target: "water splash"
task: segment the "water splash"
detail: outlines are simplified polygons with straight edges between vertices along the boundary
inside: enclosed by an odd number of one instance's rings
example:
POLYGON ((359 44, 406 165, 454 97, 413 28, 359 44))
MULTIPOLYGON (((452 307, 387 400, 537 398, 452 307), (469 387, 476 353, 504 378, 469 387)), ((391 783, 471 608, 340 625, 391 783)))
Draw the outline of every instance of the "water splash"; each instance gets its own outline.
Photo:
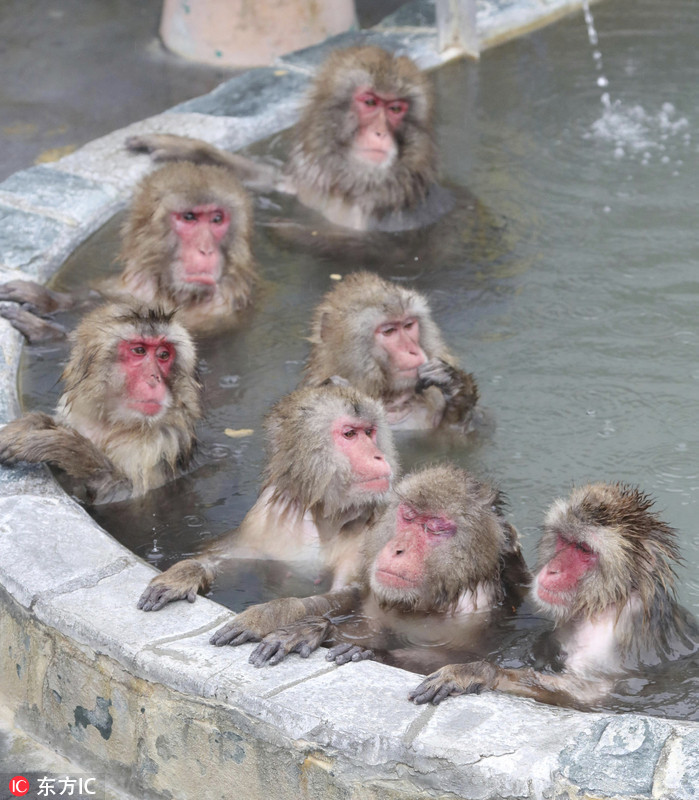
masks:
MULTIPOLYGON (((686 148, 691 142, 688 119, 678 115, 673 103, 665 102, 658 113, 649 113, 640 105, 626 107, 620 99, 612 100, 609 90, 604 91, 600 98, 603 109, 602 116, 593 123, 590 131, 584 138, 613 144, 615 159, 631 158, 638 159, 643 166, 649 164, 654 154, 659 155, 660 163, 667 164, 673 161, 677 167, 683 162, 672 159, 666 153, 668 140, 681 136, 681 142, 686 148)), ((583 0, 583 11, 590 45, 594 48, 592 53, 598 75, 596 82, 598 87, 608 89, 609 81, 603 71, 603 58, 598 46, 599 40, 588 0, 583 0)))

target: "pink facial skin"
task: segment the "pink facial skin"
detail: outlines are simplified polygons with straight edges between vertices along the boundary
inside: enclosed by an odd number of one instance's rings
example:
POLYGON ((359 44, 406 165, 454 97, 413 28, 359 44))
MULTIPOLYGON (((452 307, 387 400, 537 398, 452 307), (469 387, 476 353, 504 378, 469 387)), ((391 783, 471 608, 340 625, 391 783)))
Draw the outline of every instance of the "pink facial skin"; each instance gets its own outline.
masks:
POLYGON ((179 261, 181 271, 179 278, 185 283, 195 283, 214 286, 220 278, 222 267, 221 241, 228 231, 231 220, 229 212, 214 204, 193 207, 183 212, 172 212, 171 217, 171 225, 180 242, 179 261))
POLYGON ((389 489, 392 472, 390 466, 376 443, 377 435, 376 428, 358 419, 351 417, 343 417, 335 421, 332 430, 332 435, 336 448, 348 458, 355 481, 355 486, 360 489, 373 492, 384 492, 389 489))
POLYGON ((426 356, 420 345, 420 332, 418 320, 410 316, 396 321, 384 323, 375 330, 375 342, 386 351, 395 374, 404 377, 413 377, 417 379, 417 368, 426 362, 426 356))
POLYGON ((538 574, 536 584, 538 596, 545 603, 559 605, 568 603, 572 594, 577 587, 579 582, 588 571, 595 566, 598 560, 598 556, 586 543, 569 541, 559 535, 556 545, 556 552, 552 559, 546 564, 538 574))
POLYGON ((146 338, 137 340, 121 341, 118 346, 118 362, 125 375, 126 404, 128 408, 146 417, 156 416, 168 402, 170 394, 166 379, 172 368, 175 357, 175 349, 173 345, 161 338, 146 338))
POLYGON ((396 151, 395 132, 400 126, 410 105, 406 100, 376 93, 367 89, 358 89, 353 96, 352 106, 357 116, 359 128, 355 141, 355 152, 362 160, 379 165, 391 159, 396 151))
POLYGON ((401 588, 419 587, 425 579, 425 559, 430 550, 450 540, 456 534, 456 524, 445 515, 432 515, 419 512, 407 503, 401 503, 397 509, 396 522, 396 534, 381 550, 375 562, 375 579, 386 587, 401 588))

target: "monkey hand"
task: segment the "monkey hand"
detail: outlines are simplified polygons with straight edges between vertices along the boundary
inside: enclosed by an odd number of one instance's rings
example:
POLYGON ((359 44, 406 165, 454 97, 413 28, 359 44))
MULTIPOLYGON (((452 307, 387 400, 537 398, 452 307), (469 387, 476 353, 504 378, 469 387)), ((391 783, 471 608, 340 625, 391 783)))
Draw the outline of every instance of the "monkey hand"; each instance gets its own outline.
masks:
POLYGON ((446 404, 443 416, 443 420, 450 424, 461 423, 468 420, 478 400, 478 390, 475 380, 471 374, 452 366, 442 359, 432 358, 418 368, 418 380, 416 389, 419 393, 431 386, 437 387, 443 394, 446 404))
POLYGON ((66 329, 58 323, 40 317, 24 306, 2 306, 0 310, 0 316, 8 320, 15 329, 24 336, 29 344, 35 344, 40 342, 64 339, 66 335, 66 329))
POLYGON ((492 689, 496 688, 499 671, 499 667, 484 661, 462 664, 447 665, 430 675, 409 693, 409 699, 418 704, 431 703, 436 705, 449 696, 467 693, 479 693, 483 689, 492 689))
POLYGON ((210 643, 216 646, 223 646, 229 644, 236 646, 249 641, 259 641, 269 634, 283 627, 306 617, 308 613, 302 601, 297 598, 278 598, 267 602, 252 606, 237 615, 228 623, 215 632, 210 639, 210 643))
POLYGON ((331 661, 335 661, 336 664, 341 665, 350 661, 357 662, 363 660, 373 660, 375 657, 373 650, 365 648, 359 645, 348 643, 341 643, 331 648, 326 655, 326 660, 331 661))
POLYGON ((333 627, 331 622, 324 617, 313 616, 305 618, 285 626, 267 635, 250 655, 249 662, 256 667, 260 667, 265 664, 274 665, 280 662, 290 653, 297 652, 302 658, 306 658, 322 644, 333 627))
POLYGON ((170 602, 181 599, 186 599, 190 604, 194 602, 199 591, 207 591, 213 576, 210 570, 197 560, 193 559, 188 559, 177 563, 160 575, 154 577, 142 594, 137 604, 138 608, 144 611, 157 611, 170 602))
POLYGON ((47 314, 72 307, 73 303, 71 295, 53 291, 33 281, 15 280, 0 285, 0 300, 24 304, 28 310, 38 314, 47 314))

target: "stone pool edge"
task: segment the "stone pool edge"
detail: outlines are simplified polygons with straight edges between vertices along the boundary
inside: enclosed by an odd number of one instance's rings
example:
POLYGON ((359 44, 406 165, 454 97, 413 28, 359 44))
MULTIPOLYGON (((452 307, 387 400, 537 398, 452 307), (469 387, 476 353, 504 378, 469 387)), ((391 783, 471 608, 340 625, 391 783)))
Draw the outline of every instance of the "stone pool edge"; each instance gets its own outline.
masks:
MULTIPOLYGON (((176 604, 154 615, 136 611, 135 601, 154 571, 103 531, 66 496, 44 469, 0 472, 0 700, 14 712, 16 725, 122 790, 142 798, 220 797, 230 788, 245 797, 402 798, 413 797, 516 798, 691 798, 699 784, 699 725, 636 715, 583 714, 498 695, 454 699, 438 708, 413 706, 405 698, 417 679, 409 673, 369 662, 338 668, 325 662, 322 653, 258 671, 246 663, 251 647, 217 649, 208 645, 208 637, 231 613, 208 599, 176 604)), ((18 172, 0 185, 0 281, 23 277, 45 281, 83 240, 126 205, 135 183, 150 169, 147 158, 127 155, 122 144, 128 134, 163 131, 200 137, 235 150, 290 126, 312 73, 329 48, 364 40, 407 52, 425 69, 440 65, 429 3, 409 3, 371 31, 346 33, 316 47, 281 58, 274 67, 249 70, 207 94, 94 141, 59 162, 18 172)), ((479 4, 479 29, 486 48, 581 6, 568 0, 502 0, 479 4)), ((0 412, 5 422, 19 413, 15 378, 21 349, 20 337, 2 321, 0 331, 0 412)))

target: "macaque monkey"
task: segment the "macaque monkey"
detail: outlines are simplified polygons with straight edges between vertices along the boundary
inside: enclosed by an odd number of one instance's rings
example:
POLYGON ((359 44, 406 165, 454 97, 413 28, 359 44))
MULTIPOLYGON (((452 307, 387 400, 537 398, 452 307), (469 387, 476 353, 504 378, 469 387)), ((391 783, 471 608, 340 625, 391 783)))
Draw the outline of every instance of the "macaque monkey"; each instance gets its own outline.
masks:
POLYGON ((588 707, 600 701, 613 687, 616 679, 626 672, 696 651, 699 643, 691 616, 678 605, 674 596, 674 565, 679 561, 674 531, 651 511, 651 500, 637 489, 621 484, 595 483, 574 490, 568 500, 556 500, 547 515, 539 549, 540 568, 532 586, 532 599, 554 623, 552 635, 562 669, 561 673, 541 672, 531 668, 505 669, 486 661, 447 665, 428 677, 408 695, 415 703, 439 703, 448 696, 494 689, 557 705, 588 707))
POLYGON ((0 429, 0 463, 11 466, 18 462, 47 463, 60 469, 67 491, 92 504, 138 497, 176 477, 189 464, 195 443, 195 425, 200 416, 200 385, 195 375, 196 356, 191 337, 172 312, 137 305, 107 304, 87 315, 72 335, 71 356, 61 378, 65 385, 54 416, 35 411, 12 421, 0 429))
POLYGON ((362 640, 362 644, 345 642, 330 650, 328 658, 339 663, 373 657, 372 647, 390 647, 390 636, 405 633, 412 642, 423 640, 433 652, 437 643, 474 644, 490 624, 494 611, 507 605, 512 610, 519 602, 530 577, 521 554, 517 532, 502 516, 500 492, 452 465, 440 465, 416 472, 400 480, 376 523, 365 531, 362 552, 362 567, 357 581, 343 589, 312 597, 278 599, 246 609, 213 635, 211 642, 217 646, 263 640, 249 660, 257 666, 277 663, 293 651, 304 657, 337 632, 331 618, 357 612, 372 621, 373 635, 362 640))
MULTIPOLYGON (((180 308, 179 319, 193 332, 207 332, 235 322, 237 313, 249 305, 256 276, 250 248, 252 225, 251 205, 246 192, 231 171, 220 167, 181 163, 168 165, 146 177, 138 186, 123 228, 120 259, 125 265, 121 275, 103 281, 97 286, 98 292, 109 300, 126 300, 131 297, 144 304, 180 308)), ((9 306, 0 310, 31 343, 57 336, 56 324, 39 316, 70 308, 89 299, 90 290, 72 294, 56 292, 33 282, 19 280, 0 285, 0 299, 23 303, 23 307, 9 306)))
POLYGON ((306 368, 305 384, 315 385, 332 376, 342 378, 360 390, 384 403, 389 423, 393 429, 433 429, 442 426, 455 426, 466 432, 474 428, 480 414, 477 385, 472 375, 457 368, 442 339, 440 331, 433 320, 426 298, 417 292, 384 280, 371 272, 351 273, 325 296, 315 311, 310 339, 312 348, 306 368))
POLYGON ((192 603, 198 592, 206 592, 217 572, 225 563, 248 557, 265 557, 291 561, 318 561, 333 574, 333 586, 344 586, 357 572, 360 537, 364 529, 384 503, 396 468, 396 458, 390 430, 386 425, 384 411, 379 403, 350 388, 329 384, 321 387, 297 390, 278 402, 267 416, 266 427, 269 457, 261 494, 237 530, 232 531, 199 556, 179 562, 152 580, 141 596, 137 606, 145 611, 155 611, 172 601, 185 598, 192 603))
POLYGON ((130 137, 126 146, 136 152, 148 152, 155 161, 181 160, 228 165, 252 188, 276 190, 296 195, 301 202, 336 225, 359 231, 375 230, 394 231, 418 228, 430 224, 454 207, 452 196, 438 184, 433 128, 433 98, 430 84, 410 58, 396 56, 376 46, 359 46, 333 52, 317 73, 301 117, 293 129, 293 142, 288 162, 282 171, 218 149, 202 141, 178 136, 156 134, 130 137))

